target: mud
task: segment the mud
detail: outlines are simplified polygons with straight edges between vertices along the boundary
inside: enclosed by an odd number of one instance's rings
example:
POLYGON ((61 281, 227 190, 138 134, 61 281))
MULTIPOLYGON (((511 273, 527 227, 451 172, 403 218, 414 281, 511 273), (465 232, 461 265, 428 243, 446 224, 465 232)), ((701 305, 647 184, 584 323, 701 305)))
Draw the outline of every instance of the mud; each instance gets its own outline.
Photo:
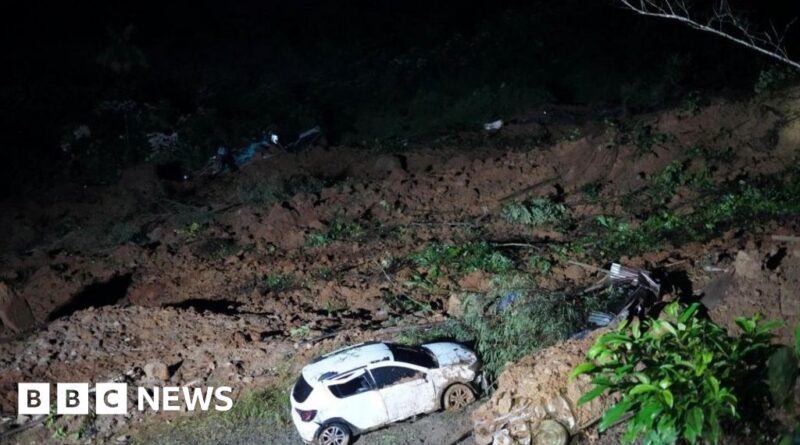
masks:
MULTIPOLYGON (((345 147, 314 147, 302 152, 254 160, 239 172, 212 180, 201 178, 186 182, 162 182, 150 164, 127 170, 118 184, 104 187, 69 184, 43 194, 1 204, 0 279, 30 311, 35 327, 18 334, 12 326, 0 326, 0 415, 15 418, 16 381, 100 381, 128 373, 135 376, 151 361, 177 367, 169 377, 171 383, 226 381, 240 390, 273 381, 276 365, 291 362, 293 367, 335 343, 370 338, 370 331, 406 323, 444 319, 452 290, 485 290, 488 278, 474 273, 436 293, 404 286, 413 269, 405 257, 431 241, 564 242, 571 234, 507 223, 500 215, 504 202, 554 195, 569 205, 577 229, 598 214, 618 212, 621 195, 645 186, 664 167, 698 145, 731 157, 712 171, 712 182, 734 179, 744 173, 775 173, 797 156, 797 124, 791 117, 800 106, 792 91, 784 96, 750 102, 716 101, 695 115, 673 110, 634 118, 674 138, 644 154, 632 141, 621 141, 618 128, 591 122, 577 141, 560 137, 573 125, 551 126, 554 142, 521 146, 513 141, 542 134, 542 124, 513 121, 503 130, 508 140, 463 133, 436 147, 411 145, 401 152, 373 152, 345 147), (323 246, 309 246, 309 236, 327 233, 339 222, 359 224, 357 233, 327 239, 323 246), (394 304, 400 295, 432 309, 423 313, 394 304), (587 200, 582 189, 599 183, 598 200, 587 200), (332 336, 305 349, 305 342, 323 336, 332 336)), ((772 241, 772 233, 797 234, 798 221, 781 221, 746 234, 733 231, 707 243, 670 247, 643 256, 608 259, 642 267, 672 267, 686 274, 694 293, 706 289, 713 318, 730 327, 735 316, 761 311, 768 317, 796 321, 799 306, 795 291, 800 280, 799 244, 772 241), (746 273, 735 272, 734 261, 741 250, 751 257, 746 273), (707 272, 710 266, 724 272, 707 272)), ((558 261, 539 285, 552 289, 574 289, 591 282, 593 275, 558 261)), ((688 192, 671 205, 690 205, 694 196, 688 192)), ((788 327, 779 332, 781 341, 789 337, 788 327)), ((113 426, 105 437, 125 428, 113 426)), ((509 256, 527 257, 509 249, 509 256)))

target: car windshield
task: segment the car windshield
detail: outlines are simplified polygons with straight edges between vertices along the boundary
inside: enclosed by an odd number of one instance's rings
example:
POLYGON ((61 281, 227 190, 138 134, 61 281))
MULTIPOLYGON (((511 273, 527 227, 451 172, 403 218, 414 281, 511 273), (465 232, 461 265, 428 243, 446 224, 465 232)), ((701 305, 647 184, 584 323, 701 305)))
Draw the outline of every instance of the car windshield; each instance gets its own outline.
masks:
POLYGON ((387 344, 394 357, 395 361, 403 362, 430 369, 438 367, 438 363, 436 362, 435 358, 431 352, 421 347, 412 347, 393 344, 387 344))

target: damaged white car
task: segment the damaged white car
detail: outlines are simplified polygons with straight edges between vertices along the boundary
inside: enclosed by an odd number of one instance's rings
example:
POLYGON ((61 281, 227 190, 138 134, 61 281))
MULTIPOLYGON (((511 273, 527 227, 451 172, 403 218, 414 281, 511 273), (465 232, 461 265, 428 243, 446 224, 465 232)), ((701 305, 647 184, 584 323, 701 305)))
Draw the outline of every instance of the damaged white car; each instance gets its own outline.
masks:
POLYGON ((473 402, 480 382, 479 363, 476 354, 460 344, 443 342, 414 347, 374 342, 347 347, 322 356, 304 368, 291 393, 292 419, 302 439, 307 443, 317 443, 321 445, 349 445, 353 436, 417 415, 443 409, 459 409, 473 402))

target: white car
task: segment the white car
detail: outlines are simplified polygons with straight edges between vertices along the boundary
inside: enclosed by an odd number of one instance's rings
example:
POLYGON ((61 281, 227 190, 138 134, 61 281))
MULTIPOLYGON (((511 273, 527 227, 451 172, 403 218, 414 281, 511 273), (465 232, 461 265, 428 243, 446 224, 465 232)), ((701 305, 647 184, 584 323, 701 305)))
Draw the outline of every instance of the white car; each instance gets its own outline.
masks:
POLYGON ((310 444, 315 441, 320 445, 348 445, 354 436, 417 415, 442 409, 458 409, 474 401, 477 385, 480 381, 478 359, 474 352, 459 344, 442 342, 414 347, 374 342, 355 345, 324 355, 305 367, 291 393, 291 413, 293 421, 303 441, 310 444))

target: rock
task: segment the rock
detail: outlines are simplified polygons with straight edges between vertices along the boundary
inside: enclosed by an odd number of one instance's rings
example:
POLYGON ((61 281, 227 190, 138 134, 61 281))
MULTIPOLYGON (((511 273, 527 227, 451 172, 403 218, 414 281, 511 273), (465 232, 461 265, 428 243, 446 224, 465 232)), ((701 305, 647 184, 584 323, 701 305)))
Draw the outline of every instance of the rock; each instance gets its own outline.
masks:
POLYGON ((547 419, 542 421, 533 439, 532 445, 566 445, 568 442, 569 436, 565 427, 555 420, 547 419))
POLYGON ((760 262, 755 259, 745 251, 739 251, 736 256, 734 263, 735 274, 738 277, 755 280, 759 279, 762 275, 760 262))
POLYGON ((725 299, 734 282, 732 274, 726 273, 713 278, 706 286, 703 292, 703 296, 702 301, 705 306, 709 308, 713 308, 720 305, 725 299))
POLYGON ((462 303, 461 295, 457 293, 451 293, 451 294, 448 300, 447 309, 447 313, 450 317, 455 318, 462 318, 464 314, 463 310, 462 303))
POLYGON ((0 320, 7 328, 16 333, 22 332, 35 327, 35 320, 27 303, 24 299, 18 296, 4 283, 0 283, 0 320))
POLYGON ((509 434, 508 430, 503 429, 494 434, 492 445, 512 445, 513 441, 509 434))
POLYGON ((155 379, 163 381, 167 381, 170 377, 169 372, 167 365, 161 362, 150 362, 145 365, 144 370, 146 377, 151 379, 155 379))

